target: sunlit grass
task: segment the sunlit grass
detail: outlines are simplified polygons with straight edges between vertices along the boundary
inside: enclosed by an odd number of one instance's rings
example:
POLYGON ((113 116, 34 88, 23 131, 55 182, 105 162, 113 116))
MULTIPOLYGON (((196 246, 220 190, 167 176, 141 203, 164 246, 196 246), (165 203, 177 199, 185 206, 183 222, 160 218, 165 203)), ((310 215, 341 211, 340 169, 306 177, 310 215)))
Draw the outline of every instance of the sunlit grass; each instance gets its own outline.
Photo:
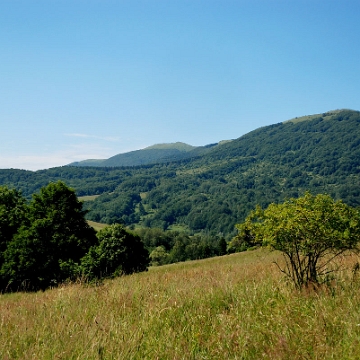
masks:
MULTIPOLYGON (((25 294, 9 294, 0 296, 0 359, 262 359, 360 359, 360 282, 348 271, 338 274, 339 279, 329 287, 324 286, 316 291, 296 292, 291 285, 286 283, 273 262, 280 255, 260 250, 228 256, 151 268, 148 272, 119 278, 106 282, 101 286, 70 285, 44 292, 25 294)), ((345 265, 349 267, 358 260, 353 257, 343 259, 345 265)))
POLYGON ((78 199, 80 201, 92 201, 96 199, 96 198, 100 196, 101 195, 86 195, 84 196, 79 196, 78 199))
POLYGON ((96 222, 89 220, 87 220, 88 224, 92 227, 97 231, 98 231, 110 225, 96 222))

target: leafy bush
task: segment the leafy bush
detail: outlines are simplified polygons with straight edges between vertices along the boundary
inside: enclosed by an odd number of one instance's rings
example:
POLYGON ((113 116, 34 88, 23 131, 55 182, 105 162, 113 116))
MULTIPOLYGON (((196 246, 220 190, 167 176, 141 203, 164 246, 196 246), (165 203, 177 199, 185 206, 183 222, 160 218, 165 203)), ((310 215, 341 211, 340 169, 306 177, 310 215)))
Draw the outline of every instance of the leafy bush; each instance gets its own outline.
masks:
POLYGON ((314 196, 307 192, 304 196, 297 199, 291 199, 281 204, 271 204, 264 210, 258 207, 249 215, 242 227, 244 229, 250 229, 255 238, 255 242, 259 242, 263 245, 282 252, 285 260, 285 267, 279 269, 292 280, 297 287, 307 286, 312 283, 318 283, 322 277, 326 276, 335 270, 329 266, 333 259, 349 250, 357 250, 360 239, 360 211, 349 206, 340 201, 335 201, 328 195, 321 194, 314 196))
POLYGON ((113 277, 124 274, 130 274, 147 270, 149 263, 149 254, 139 236, 133 234, 126 231, 122 225, 118 224, 114 224, 99 231, 97 235, 98 236, 99 244, 90 248, 87 254, 81 259, 81 267, 84 277, 89 280, 109 277, 113 277))
POLYGON ((151 252, 149 256, 151 261, 151 265, 154 266, 158 266, 163 265, 168 263, 169 259, 169 255, 166 251, 164 247, 165 246, 158 246, 151 252))

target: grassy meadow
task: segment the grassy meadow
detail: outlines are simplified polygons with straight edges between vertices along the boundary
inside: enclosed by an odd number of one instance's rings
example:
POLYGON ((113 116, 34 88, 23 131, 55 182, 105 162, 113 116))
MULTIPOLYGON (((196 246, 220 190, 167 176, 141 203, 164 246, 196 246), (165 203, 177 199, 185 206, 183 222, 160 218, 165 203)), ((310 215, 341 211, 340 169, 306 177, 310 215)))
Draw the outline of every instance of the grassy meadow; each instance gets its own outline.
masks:
POLYGON ((106 227, 110 225, 106 224, 104 224, 96 222, 89 220, 88 219, 87 223, 97 231, 101 230, 106 227))
POLYGON ((148 272, 130 275, 107 281, 101 285, 70 284, 43 292, 6 294, 0 296, 0 359, 236 359, 360 359, 360 280, 353 276, 351 268, 358 260, 356 256, 341 258, 344 265, 350 269, 337 274, 338 280, 315 291, 295 291, 272 262, 281 258, 278 253, 256 250, 222 257, 151 268, 148 272))
POLYGON ((101 195, 88 195, 86 196, 80 196, 77 198, 81 201, 92 201, 96 199, 96 198, 100 196, 101 195))

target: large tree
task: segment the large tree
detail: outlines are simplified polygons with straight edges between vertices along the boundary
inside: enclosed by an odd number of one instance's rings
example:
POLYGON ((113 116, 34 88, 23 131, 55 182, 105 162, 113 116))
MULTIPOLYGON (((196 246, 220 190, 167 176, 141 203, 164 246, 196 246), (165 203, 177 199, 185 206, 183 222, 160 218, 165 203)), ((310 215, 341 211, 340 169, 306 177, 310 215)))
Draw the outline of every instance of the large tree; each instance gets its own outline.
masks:
POLYGON ((19 191, 14 189, 10 189, 4 186, 0 186, 0 268, 1 266, 1 255, 6 249, 8 244, 13 238, 16 233, 23 222, 25 218, 26 208, 25 200, 19 191))
POLYGON ((258 207, 250 214, 241 228, 249 229, 255 238, 256 242, 282 252, 285 260, 285 267, 278 267, 293 280, 298 288, 311 283, 318 283, 322 277, 333 270, 329 266, 336 257, 349 250, 357 249, 360 238, 360 215, 358 210, 347 205, 340 201, 334 201, 330 196, 320 194, 315 196, 307 193, 302 197, 289 200, 281 204, 271 204, 264 210, 258 207))
POLYGON ((31 290, 43 289, 63 281, 72 275, 72 268, 87 252, 90 247, 97 243, 95 230, 88 225, 84 217, 86 212, 82 210, 82 203, 78 200, 74 191, 59 181, 42 188, 39 194, 35 194, 29 206, 28 222, 24 223, 7 247, 3 254, 4 262, 0 273, 2 278, 9 290, 16 290, 23 288, 31 290))
MULTIPOLYGON (((2 186, 0 186, 0 272, 4 262, 4 253, 11 242, 12 242, 20 227, 25 222, 27 208, 25 199, 19 191, 2 186)), ((7 285, 2 276, 0 274, 0 290, 7 285)))

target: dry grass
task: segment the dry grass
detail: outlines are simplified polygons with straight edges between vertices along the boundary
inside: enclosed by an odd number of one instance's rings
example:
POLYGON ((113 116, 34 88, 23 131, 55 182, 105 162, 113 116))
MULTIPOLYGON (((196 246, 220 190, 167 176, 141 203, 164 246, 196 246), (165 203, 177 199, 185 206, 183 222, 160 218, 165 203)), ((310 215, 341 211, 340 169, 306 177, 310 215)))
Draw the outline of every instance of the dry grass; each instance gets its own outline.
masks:
POLYGON ((88 224, 92 227, 97 231, 98 231, 110 225, 96 222, 89 220, 87 220, 88 224))
POLYGON ((78 199, 80 201, 92 201, 96 199, 96 198, 100 196, 101 195, 86 195, 84 196, 79 196, 78 199))
MULTIPOLYGON (((298 292, 287 284, 273 263, 278 254, 259 250, 229 256, 152 268, 149 272, 118 278, 98 286, 70 285, 48 291, 29 294, 12 294, 0 296, 0 359, 7 359, 339 359, 360 359, 360 282, 352 277, 351 271, 339 274, 339 279, 330 286, 313 291, 298 292)), ((342 260, 349 266, 358 260, 350 257, 342 260)))

